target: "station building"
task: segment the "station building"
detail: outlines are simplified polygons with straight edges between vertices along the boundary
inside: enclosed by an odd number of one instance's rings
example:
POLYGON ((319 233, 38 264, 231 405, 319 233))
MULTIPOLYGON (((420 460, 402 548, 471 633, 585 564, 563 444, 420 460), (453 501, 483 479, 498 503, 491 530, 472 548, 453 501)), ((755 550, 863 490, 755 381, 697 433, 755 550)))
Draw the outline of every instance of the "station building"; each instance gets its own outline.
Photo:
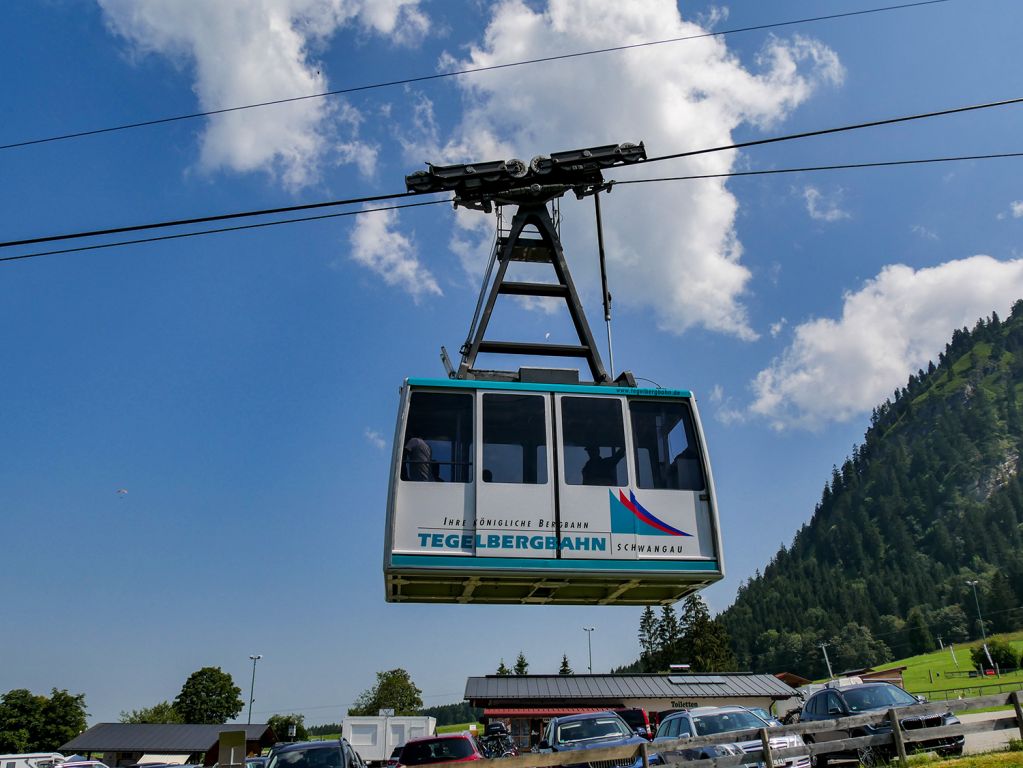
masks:
POLYGON ((499 720, 506 722, 519 748, 528 748, 538 743, 547 724, 552 717, 591 711, 641 708, 655 717, 659 713, 702 706, 737 705, 762 708, 771 712, 782 713, 794 707, 799 702, 795 689, 771 674, 733 673, 710 674, 624 674, 489 676, 468 678, 464 697, 471 705, 483 709, 483 722, 499 720))

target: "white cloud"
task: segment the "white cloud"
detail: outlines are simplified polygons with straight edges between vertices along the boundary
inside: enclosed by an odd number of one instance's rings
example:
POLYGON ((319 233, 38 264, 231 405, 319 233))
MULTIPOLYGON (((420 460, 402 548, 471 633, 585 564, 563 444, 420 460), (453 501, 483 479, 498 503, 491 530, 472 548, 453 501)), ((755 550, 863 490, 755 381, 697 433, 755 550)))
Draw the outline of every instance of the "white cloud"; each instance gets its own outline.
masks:
POLYGON ((1015 218, 1023 218, 1023 201, 1017 200, 1010 203, 1010 211, 1011 215, 1015 218))
POLYGON ((812 219, 818 221, 833 222, 850 218, 850 214, 842 209, 840 205, 841 190, 826 196, 818 188, 807 184, 802 191, 802 195, 806 204, 807 212, 812 219))
MULTIPOLYGON (((430 27, 416 0, 216 0, 212 2, 185 2, 181 0, 99 0, 111 30, 131 42, 138 54, 161 54, 194 73, 194 88, 200 110, 206 111, 327 91, 331 89, 313 53, 337 30, 349 24, 387 37, 398 43, 420 38, 430 27)), ((207 171, 267 172, 293 190, 315 182, 321 162, 356 163, 362 173, 373 173, 376 149, 359 138, 360 114, 349 104, 338 99, 318 98, 258 109, 258 119, 248 110, 208 117, 200 141, 200 167, 207 171)))
POLYGON ((891 395, 895 388, 904 385, 908 376, 937 358, 956 327, 970 326, 994 310, 1005 316, 1014 301, 1023 296, 1023 260, 999 261, 983 254, 918 270, 902 265, 887 266, 857 292, 845 294, 841 318, 810 320, 795 327, 793 343, 770 366, 758 374, 752 385, 756 397, 749 412, 769 419, 776 428, 794 427, 816 428, 830 421, 846 421, 865 413, 891 395))
POLYGON ((351 256, 358 263, 381 276, 388 285, 398 287, 410 294, 417 303, 425 295, 442 295, 442 291, 432 273, 420 263, 412 238, 400 233, 396 227, 398 220, 397 212, 392 210, 380 210, 358 216, 350 237, 352 248, 351 256))
POLYGON ((382 451, 386 446, 386 442, 383 437, 378 431, 367 428, 364 431, 364 435, 368 443, 375 448, 382 451))
MULTIPOLYGON (((616 142, 644 140, 651 155, 732 143, 732 132, 743 122, 765 127, 779 122, 823 83, 840 83, 843 71, 834 53, 819 43, 802 37, 787 40, 771 37, 758 58, 758 72, 748 71, 719 38, 706 38, 563 62, 548 67, 507 69, 458 78, 466 109, 454 139, 444 147, 431 146, 429 137, 408 150, 410 159, 440 162, 504 159, 616 142)), ((616 304, 652 312, 661 328, 678 333, 696 325, 748 339, 756 338, 742 300, 752 274, 741 262, 742 248, 734 229, 737 201, 721 180, 618 187, 602 207, 610 275, 616 304)), ((699 25, 681 19, 675 0, 622 3, 617 0, 552 0, 537 9, 518 0, 496 3, 482 42, 462 60, 447 59, 444 67, 471 68, 571 51, 701 33, 699 25)), ((593 203, 579 203, 568 197, 563 208, 565 250, 580 284, 595 286, 593 203)), ((623 169, 608 175, 613 178, 728 172, 737 160, 736 152, 719 152, 635 170, 623 169)), ((463 253, 472 253, 475 266, 493 232, 492 221, 483 221, 482 234, 475 230, 457 236, 463 253)), ((483 219, 459 215, 459 225, 483 219)))
POLYGON ((769 326, 769 330, 771 338, 776 338, 782 331, 787 324, 787 320, 783 317, 769 326))
POLYGON ((940 239, 937 233, 921 225, 913 225, 910 230, 924 239, 935 241, 940 239))

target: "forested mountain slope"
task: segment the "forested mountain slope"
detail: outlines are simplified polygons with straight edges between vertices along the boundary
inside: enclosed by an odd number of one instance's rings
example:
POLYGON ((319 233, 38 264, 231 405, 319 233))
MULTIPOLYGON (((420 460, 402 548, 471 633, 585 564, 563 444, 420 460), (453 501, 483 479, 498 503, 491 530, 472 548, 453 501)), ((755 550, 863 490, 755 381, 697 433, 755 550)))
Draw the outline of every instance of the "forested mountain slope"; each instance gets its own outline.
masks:
POLYGON ((788 670, 813 678, 826 674, 820 643, 825 643, 835 672, 930 650, 940 637, 947 643, 978 636, 976 604, 968 580, 977 579, 980 604, 989 632, 1023 627, 1023 530, 1023 488, 1019 475, 1023 430, 1023 299, 1004 323, 994 314, 971 329, 956 330, 937 363, 920 371, 873 413, 863 444, 833 473, 810 520, 764 570, 741 587, 735 603, 718 617, 730 633, 740 668, 774 672, 788 670))

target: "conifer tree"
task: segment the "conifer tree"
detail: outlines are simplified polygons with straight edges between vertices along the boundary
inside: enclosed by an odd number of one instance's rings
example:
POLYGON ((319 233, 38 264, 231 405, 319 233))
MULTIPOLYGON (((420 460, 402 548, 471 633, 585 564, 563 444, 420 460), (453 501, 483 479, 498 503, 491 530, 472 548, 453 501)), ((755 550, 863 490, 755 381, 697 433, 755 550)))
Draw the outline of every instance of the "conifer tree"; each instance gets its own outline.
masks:
POLYGON ((909 612, 907 617, 905 631, 910 653, 916 655, 927 653, 935 648, 935 644, 929 628, 925 620, 923 612, 920 606, 914 606, 909 612))
POLYGON ((573 675, 574 673, 570 666, 567 658, 567 654, 563 654, 563 656, 558 674, 567 676, 568 675, 573 675))
POLYGON ((528 674, 528 663, 522 651, 520 651, 517 658, 514 668, 514 674, 518 676, 523 676, 528 674))
POLYGON ((678 660, 672 657, 677 653, 677 646, 681 638, 680 626, 673 605, 667 604, 662 606, 661 615, 657 625, 657 651, 655 659, 655 671, 667 668, 668 665, 678 660))
POLYGON ((510 676, 512 673, 510 669, 506 665, 502 657, 499 666, 496 671, 496 674, 500 676, 510 676))
POLYGON ((656 671, 655 660, 658 648, 658 622, 652 607, 648 605, 644 610, 640 620, 639 629, 640 659, 643 671, 650 672, 656 671))

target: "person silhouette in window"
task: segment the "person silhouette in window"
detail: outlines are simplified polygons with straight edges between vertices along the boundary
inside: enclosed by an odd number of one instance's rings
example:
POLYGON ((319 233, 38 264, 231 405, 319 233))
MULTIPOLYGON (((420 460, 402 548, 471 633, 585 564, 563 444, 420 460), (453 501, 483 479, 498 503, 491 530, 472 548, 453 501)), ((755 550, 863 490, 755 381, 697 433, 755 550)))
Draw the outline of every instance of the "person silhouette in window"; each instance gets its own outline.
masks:
POLYGON ((582 477, 583 485, 611 486, 617 484, 617 466, 624 455, 626 449, 622 447, 614 450, 610 457, 601 457, 599 446, 592 445, 585 448, 588 458, 582 469, 582 477))
POLYGON ((426 441, 418 437, 412 437, 407 441, 405 448, 407 467, 407 479, 411 481, 434 481, 434 475, 432 468, 432 449, 426 441))

